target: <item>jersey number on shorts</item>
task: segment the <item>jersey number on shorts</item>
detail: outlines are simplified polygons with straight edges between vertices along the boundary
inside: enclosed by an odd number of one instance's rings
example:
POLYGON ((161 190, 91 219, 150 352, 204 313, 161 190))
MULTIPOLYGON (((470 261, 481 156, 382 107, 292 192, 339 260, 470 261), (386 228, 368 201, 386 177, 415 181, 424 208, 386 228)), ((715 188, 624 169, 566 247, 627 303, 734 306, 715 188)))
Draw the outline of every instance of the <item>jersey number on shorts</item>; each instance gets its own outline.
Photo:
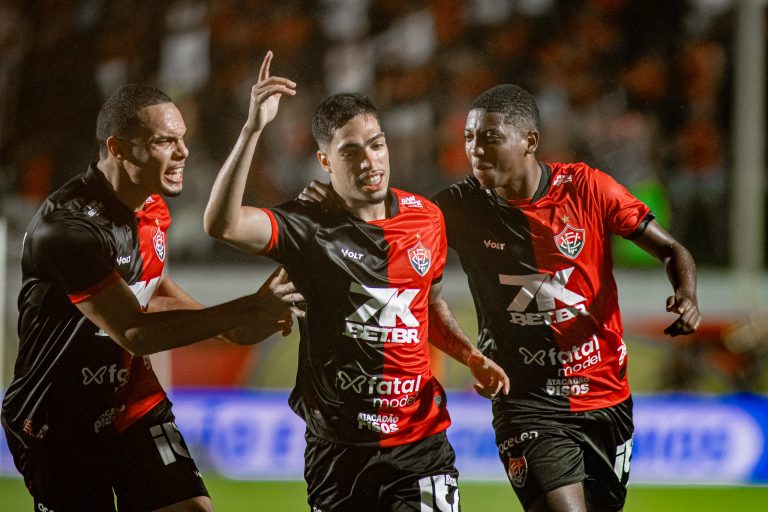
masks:
POLYGON ((150 432, 154 440, 164 464, 167 465, 177 461, 174 453, 185 458, 191 458, 189 451, 182 445, 178 427, 172 422, 167 422, 162 425, 156 425, 150 428, 150 432))
POLYGON ((455 478, 449 475, 433 475, 433 476, 421 478, 419 482, 421 497, 421 512, 459 512, 459 495, 458 484, 455 478))
POLYGON ((628 480, 632 450, 633 441, 631 438, 621 445, 617 446, 616 453, 616 457, 614 465, 614 471, 619 480, 624 484, 626 484, 628 480))

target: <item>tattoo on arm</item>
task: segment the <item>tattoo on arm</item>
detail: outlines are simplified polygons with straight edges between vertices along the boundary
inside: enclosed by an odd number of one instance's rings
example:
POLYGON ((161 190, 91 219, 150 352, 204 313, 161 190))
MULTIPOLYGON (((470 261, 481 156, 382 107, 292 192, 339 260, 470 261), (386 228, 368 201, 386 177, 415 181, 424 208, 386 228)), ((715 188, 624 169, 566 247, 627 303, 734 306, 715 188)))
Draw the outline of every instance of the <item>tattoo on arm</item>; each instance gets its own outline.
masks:
POLYGON ((461 363, 466 364, 473 347, 469 339, 459 325, 450 309, 445 301, 441 300, 430 302, 429 311, 429 341, 436 347, 461 363))

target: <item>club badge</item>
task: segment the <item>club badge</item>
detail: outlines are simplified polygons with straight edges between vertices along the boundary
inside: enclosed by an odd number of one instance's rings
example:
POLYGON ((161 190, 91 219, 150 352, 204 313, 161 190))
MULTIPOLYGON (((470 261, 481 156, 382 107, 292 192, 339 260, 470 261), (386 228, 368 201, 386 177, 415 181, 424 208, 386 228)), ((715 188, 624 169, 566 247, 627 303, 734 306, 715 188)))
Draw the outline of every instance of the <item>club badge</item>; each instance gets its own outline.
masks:
POLYGON ((159 259, 164 262, 165 257, 166 253, 166 240, 165 233, 158 227, 155 233, 152 238, 155 251, 159 259))
POLYGON ((524 486, 527 476, 527 462, 524 456, 519 457, 510 457, 508 464, 508 476, 513 486, 519 488, 524 486))
POLYGON ((420 240, 417 244, 407 250, 409 260, 412 266, 420 276, 424 277, 431 265, 431 250, 424 246, 420 240))
POLYGON ((571 259, 575 259, 580 253, 584 245, 585 239, 585 230, 573 227, 566 223, 566 227, 557 235, 554 238, 555 243, 559 251, 564 255, 571 259))

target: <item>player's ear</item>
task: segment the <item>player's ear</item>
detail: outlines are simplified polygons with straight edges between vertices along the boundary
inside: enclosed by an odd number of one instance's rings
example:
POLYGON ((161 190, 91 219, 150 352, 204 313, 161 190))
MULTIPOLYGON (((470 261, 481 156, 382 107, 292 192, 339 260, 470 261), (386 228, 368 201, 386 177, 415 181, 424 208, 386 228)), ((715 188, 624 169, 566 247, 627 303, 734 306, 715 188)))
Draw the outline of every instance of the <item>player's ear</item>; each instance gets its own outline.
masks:
POLYGON ((538 146, 539 140, 539 132, 535 130, 531 130, 533 131, 529 131, 526 137, 526 154, 534 154, 538 146))
POLYGON ((330 174, 332 171, 330 163, 326 153, 322 150, 318 150, 316 154, 317 159, 324 171, 330 174))
POLYGON ((106 145, 107 149, 111 156, 121 161, 126 159, 126 155, 122 146, 121 140, 115 136, 109 136, 106 141, 106 145))

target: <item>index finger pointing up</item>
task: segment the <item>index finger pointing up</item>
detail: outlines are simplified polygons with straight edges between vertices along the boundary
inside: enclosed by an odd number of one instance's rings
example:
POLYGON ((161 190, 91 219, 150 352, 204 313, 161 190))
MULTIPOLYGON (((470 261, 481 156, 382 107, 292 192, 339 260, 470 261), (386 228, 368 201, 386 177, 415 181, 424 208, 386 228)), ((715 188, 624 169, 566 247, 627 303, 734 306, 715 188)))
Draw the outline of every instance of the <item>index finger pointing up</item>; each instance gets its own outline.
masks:
POLYGON ((270 77, 269 72, 270 65, 273 55, 270 49, 266 54, 260 69, 259 76, 259 81, 265 80, 270 77))

